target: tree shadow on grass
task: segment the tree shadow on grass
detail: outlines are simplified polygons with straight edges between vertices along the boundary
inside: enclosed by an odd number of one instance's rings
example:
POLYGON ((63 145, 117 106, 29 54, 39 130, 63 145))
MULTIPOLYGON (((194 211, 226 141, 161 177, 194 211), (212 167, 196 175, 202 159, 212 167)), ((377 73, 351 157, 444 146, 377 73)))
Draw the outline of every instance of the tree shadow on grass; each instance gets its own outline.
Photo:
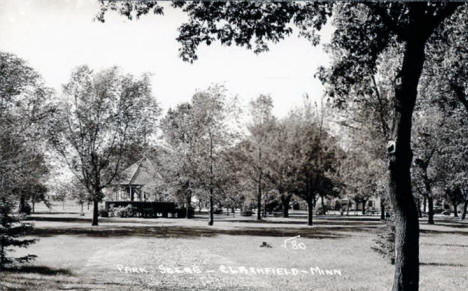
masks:
MULTIPOLYGON (((361 226, 376 227, 383 224, 378 221, 352 221, 322 220, 314 221, 314 225, 337 226, 361 226)), ((260 220, 262 221, 254 220, 226 220, 222 222, 236 223, 255 224, 278 225, 282 224, 287 225, 307 225, 307 221, 300 221, 296 220, 288 221, 280 221, 260 220)))
POLYGON ((465 267, 465 265, 461 264, 445 263, 431 262, 427 263, 423 262, 420 262, 420 265, 423 266, 436 266, 441 267, 439 266, 456 267, 465 267))
POLYGON ((53 268, 46 266, 25 265, 23 266, 19 266, 7 268, 6 267, 5 271, 15 273, 33 273, 43 275, 48 275, 52 276, 59 275, 71 276, 72 274, 71 270, 58 268, 53 268))
POLYGON ((454 231, 456 230, 450 231, 443 230, 425 229, 420 229, 420 233, 427 234, 454 234, 459 235, 468 236, 468 231, 454 231))
POLYGON ((179 238, 202 237, 213 237, 217 235, 233 235, 283 237, 288 237, 300 235, 302 237, 316 239, 338 239, 348 237, 344 232, 370 230, 365 228, 356 229, 353 227, 332 227, 328 228, 322 227, 315 228, 311 227, 298 228, 280 227, 271 228, 259 227, 247 227, 226 229, 222 229, 206 227, 196 227, 192 226, 188 227, 180 226, 144 226, 136 226, 130 227, 126 226, 112 227, 107 226, 101 227, 74 227, 52 228, 34 228, 31 235, 46 237, 58 235, 75 235, 91 237, 114 237, 139 236, 157 238, 179 238))
MULTIPOLYGON (((468 224, 464 223, 450 222, 440 222, 436 221, 434 225, 435 226, 441 226, 455 228, 459 228, 466 229, 468 228, 468 224)), ((430 225, 426 223, 425 223, 425 225, 430 225)))
POLYGON ((441 246, 452 247, 457 247, 468 248, 468 245, 460 244, 444 244, 428 243, 420 243, 423 245, 441 246))

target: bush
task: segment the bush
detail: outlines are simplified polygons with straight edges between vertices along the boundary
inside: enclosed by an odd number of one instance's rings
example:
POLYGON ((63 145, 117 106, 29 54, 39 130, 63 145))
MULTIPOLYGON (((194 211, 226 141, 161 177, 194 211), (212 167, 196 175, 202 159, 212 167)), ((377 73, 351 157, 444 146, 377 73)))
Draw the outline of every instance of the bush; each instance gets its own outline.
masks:
POLYGON ((114 216, 119 217, 132 217, 134 216, 136 212, 136 208, 131 205, 128 205, 124 207, 123 206, 117 207, 111 207, 109 211, 108 215, 112 217, 114 216))
POLYGON ((101 217, 109 217, 109 214, 107 210, 103 208, 100 208, 99 211, 98 215, 101 217))
MULTIPOLYGON (((180 218, 186 218, 186 209, 184 206, 183 208, 179 208, 175 211, 177 211, 177 217, 180 218)), ((193 218, 194 216, 194 210, 191 206, 189 209, 189 218, 193 218)))
POLYGON ((244 210, 246 211, 241 211, 241 216, 251 216, 253 215, 253 211, 251 210, 244 210))
POLYGON ((386 223, 385 227, 379 232, 376 239, 374 241, 376 245, 371 248, 385 258, 388 258, 390 263, 393 265, 395 262, 395 228, 394 221, 389 219, 386 223))
POLYGON ((329 209, 327 208, 329 207, 325 205, 324 207, 321 206, 317 208, 316 213, 318 215, 326 215, 326 214, 329 209))
POLYGON ((32 208, 28 203, 24 203, 21 207, 22 208, 18 211, 21 213, 26 215, 30 215, 32 210, 32 208))

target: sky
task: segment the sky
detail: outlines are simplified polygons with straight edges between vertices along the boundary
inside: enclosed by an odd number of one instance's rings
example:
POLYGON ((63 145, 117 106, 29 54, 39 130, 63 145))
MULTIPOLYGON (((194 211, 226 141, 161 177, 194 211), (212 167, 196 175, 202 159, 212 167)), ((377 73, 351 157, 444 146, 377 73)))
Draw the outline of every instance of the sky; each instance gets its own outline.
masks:
MULTIPOLYGON (((184 62, 178 55, 177 29, 187 18, 182 11, 166 7, 164 15, 149 15, 135 21, 130 21, 121 16, 109 15, 104 23, 93 20, 99 9, 98 0, 0 0, 0 51, 12 53, 24 59, 41 74, 46 84, 60 93, 62 84, 67 82, 74 67, 85 64, 97 70, 116 65, 122 68, 122 72, 135 74, 152 73, 153 94, 164 110, 179 103, 188 101, 197 90, 202 90, 216 83, 224 84, 230 94, 237 95, 244 106, 251 100, 261 94, 270 94, 274 102, 274 114, 280 117, 285 116, 292 108, 301 104, 305 94, 318 99, 323 95, 323 88, 319 80, 313 77, 318 67, 329 63, 330 59, 324 51, 322 45, 314 47, 305 39, 293 36, 277 44, 273 44, 268 52, 257 55, 244 48, 223 46, 216 44, 209 46, 201 46, 198 51, 199 60, 192 64, 184 62)), ((326 26, 322 34, 322 41, 326 43, 331 33, 331 26, 326 26)))

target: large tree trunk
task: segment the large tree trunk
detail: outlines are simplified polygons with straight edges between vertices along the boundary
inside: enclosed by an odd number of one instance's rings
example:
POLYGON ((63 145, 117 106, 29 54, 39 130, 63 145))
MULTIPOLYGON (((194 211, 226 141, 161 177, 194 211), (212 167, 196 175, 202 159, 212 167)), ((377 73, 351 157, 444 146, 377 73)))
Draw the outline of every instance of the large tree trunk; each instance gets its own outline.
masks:
POLYGON ((417 94, 417 88, 425 57, 424 52, 425 40, 414 33, 415 37, 407 41, 401 70, 396 80, 395 95, 395 110, 391 141, 388 145, 390 178, 389 186, 389 192, 395 219, 395 250, 396 254, 393 290, 417 291, 419 286, 419 225, 417 209, 412 193, 410 169, 412 160, 411 139, 412 116, 417 94))
POLYGON ((468 200, 465 200, 463 208, 463 212, 461 218, 461 220, 464 220, 466 217, 468 205, 468 200))
POLYGON ((366 206, 367 200, 363 200, 362 203, 362 215, 365 215, 366 213, 366 206))
POLYGON ((434 224, 434 217, 433 202, 433 198, 432 196, 428 196, 427 201, 428 199, 428 224, 434 224))
POLYGON ((93 226, 97 226, 98 224, 98 201, 99 200, 95 199, 93 201, 93 213, 92 224, 93 226))

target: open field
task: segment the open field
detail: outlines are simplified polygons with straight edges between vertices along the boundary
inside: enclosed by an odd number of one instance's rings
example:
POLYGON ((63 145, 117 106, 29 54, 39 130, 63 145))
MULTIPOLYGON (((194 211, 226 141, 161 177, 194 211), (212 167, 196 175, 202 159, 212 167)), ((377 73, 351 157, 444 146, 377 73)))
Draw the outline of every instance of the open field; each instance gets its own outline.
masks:
MULTIPOLYGON (((251 218, 217 215, 214 227, 207 227, 205 217, 197 217, 193 220, 175 219, 110 218, 101 220, 100 226, 91 228, 88 216, 81 217, 77 214, 35 214, 32 219, 36 227, 35 234, 41 240, 26 251, 39 256, 33 264, 18 271, 9 271, 0 275, 2 289, 39 290, 231 290, 389 290, 392 283, 393 267, 371 250, 377 232, 382 225, 375 217, 318 217, 315 227, 307 227, 299 212, 292 219, 270 218, 260 223, 251 218), (291 243, 284 247, 284 240, 298 235, 302 236, 297 240, 305 245, 305 249, 293 249, 291 243), (259 247, 264 242, 268 243, 272 248, 259 247)), ((437 225, 431 226, 421 222, 421 290, 463 290, 468 284, 468 224, 438 216, 437 225)))

